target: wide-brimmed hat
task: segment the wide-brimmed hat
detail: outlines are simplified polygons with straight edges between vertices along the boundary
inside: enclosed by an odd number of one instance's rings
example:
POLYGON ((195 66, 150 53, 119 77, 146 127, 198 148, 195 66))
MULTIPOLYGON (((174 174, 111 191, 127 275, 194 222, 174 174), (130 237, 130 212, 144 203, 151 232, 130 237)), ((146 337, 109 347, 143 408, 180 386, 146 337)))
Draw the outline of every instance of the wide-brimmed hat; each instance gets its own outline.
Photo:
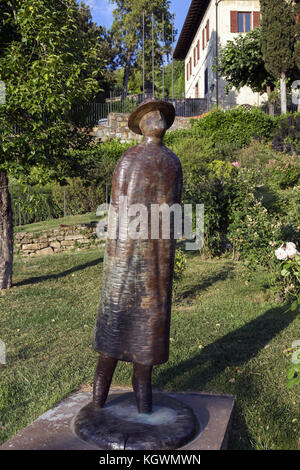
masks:
POLYGON ((150 98, 141 103, 130 115, 128 121, 128 126, 134 133, 138 134, 142 134, 142 131, 140 129, 139 124, 143 116, 147 113, 151 111, 158 110, 162 112, 166 120, 167 128, 168 130, 172 125, 175 118, 175 110, 174 106, 170 103, 164 101, 160 101, 150 98))

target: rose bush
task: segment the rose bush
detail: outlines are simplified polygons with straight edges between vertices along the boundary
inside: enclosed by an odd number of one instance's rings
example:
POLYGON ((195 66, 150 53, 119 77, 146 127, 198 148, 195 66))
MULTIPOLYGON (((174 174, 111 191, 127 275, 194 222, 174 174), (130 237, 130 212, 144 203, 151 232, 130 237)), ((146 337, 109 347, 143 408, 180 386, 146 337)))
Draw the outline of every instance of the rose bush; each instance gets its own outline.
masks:
POLYGON ((293 312, 300 308, 300 255, 297 249, 296 244, 292 242, 288 242, 285 246, 281 245, 275 252, 276 257, 281 263, 280 278, 278 283, 280 287, 281 293, 285 299, 293 301, 290 308, 293 312))

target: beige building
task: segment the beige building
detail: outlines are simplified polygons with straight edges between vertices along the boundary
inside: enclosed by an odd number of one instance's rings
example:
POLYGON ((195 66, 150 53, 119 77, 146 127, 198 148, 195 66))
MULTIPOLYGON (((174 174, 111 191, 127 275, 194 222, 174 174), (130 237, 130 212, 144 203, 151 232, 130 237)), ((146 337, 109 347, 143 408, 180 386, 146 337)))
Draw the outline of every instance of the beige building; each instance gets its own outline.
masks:
POLYGON ((260 20, 260 5, 259 0, 192 0, 189 10, 174 53, 174 59, 185 60, 185 93, 187 98, 208 98, 209 107, 217 104, 225 108, 243 104, 259 105, 266 100, 266 95, 261 96, 257 93, 253 93, 249 87, 244 87, 239 91, 232 89, 227 96, 225 90, 226 82, 211 69, 219 54, 222 47, 226 45, 227 41, 232 40, 239 35, 259 26, 260 20))

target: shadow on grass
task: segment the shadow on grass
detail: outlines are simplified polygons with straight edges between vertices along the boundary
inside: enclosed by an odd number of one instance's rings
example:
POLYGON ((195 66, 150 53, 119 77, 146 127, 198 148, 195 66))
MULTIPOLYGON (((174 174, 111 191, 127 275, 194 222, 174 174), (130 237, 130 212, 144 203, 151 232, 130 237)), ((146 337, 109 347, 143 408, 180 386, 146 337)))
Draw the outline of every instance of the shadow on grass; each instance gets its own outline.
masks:
POLYGON ((175 299, 175 303, 178 303, 184 300, 188 299, 192 299, 200 292, 202 292, 216 282, 224 280, 229 277, 233 277, 233 273, 235 266, 230 264, 216 272, 213 275, 204 277, 203 280, 196 279, 194 284, 192 286, 188 286, 187 290, 183 290, 182 294, 177 294, 175 299))
POLYGON ((103 257, 101 257, 94 260, 84 264, 75 266, 74 267, 60 273, 46 275, 42 276, 32 277, 16 283, 14 283, 14 286, 21 286, 34 284, 46 281, 48 280, 59 279, 63 277, 67 276, 78 271, 80 271, 90 267, 95 266, 103 262, 103 257))
MULTIPOLYGON (((187 390, 207 390, 206 386, 213 379, 223 373, 225 369, 245 365, 249 360, 257 355, 270 341, 290 324, 298 316, 295 312, 284 313, 286 306, 272 308, 262 315, 243 326, 231 332, 202 349, 200 353, 189 359, 163 370, 156 376, 155 385, 158 389, 173 388, 176 381, 176 389, 187 390)), ((234 392, 238 399, 234 422, 234 427, 238 429, 241 448, 248 449, 253 447, 250 440, 245 422, 241 401, 250 402, 262 392, 251 376, 241 374, 235 385, 234 392)))

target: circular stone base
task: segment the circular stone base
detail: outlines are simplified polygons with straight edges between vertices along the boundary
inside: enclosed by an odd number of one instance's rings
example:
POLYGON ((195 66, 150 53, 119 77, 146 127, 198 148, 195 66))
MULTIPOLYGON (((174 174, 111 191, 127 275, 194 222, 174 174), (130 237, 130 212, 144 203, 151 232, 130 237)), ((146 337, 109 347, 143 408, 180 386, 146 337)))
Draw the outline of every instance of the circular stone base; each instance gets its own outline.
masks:
POLYGON ((156 450, 177 449, 192 441, 199 431, 198 422, 192 410, 182 403, 167 395, 158 393, 153 393, 153 409, 151 414, 138 414, 134 393, 127 393, 107 403, 104 408, 97 408, 93 403, 89 403, 79 411, 73 423, 73 430, 81 439, 106 450, 156 450))

